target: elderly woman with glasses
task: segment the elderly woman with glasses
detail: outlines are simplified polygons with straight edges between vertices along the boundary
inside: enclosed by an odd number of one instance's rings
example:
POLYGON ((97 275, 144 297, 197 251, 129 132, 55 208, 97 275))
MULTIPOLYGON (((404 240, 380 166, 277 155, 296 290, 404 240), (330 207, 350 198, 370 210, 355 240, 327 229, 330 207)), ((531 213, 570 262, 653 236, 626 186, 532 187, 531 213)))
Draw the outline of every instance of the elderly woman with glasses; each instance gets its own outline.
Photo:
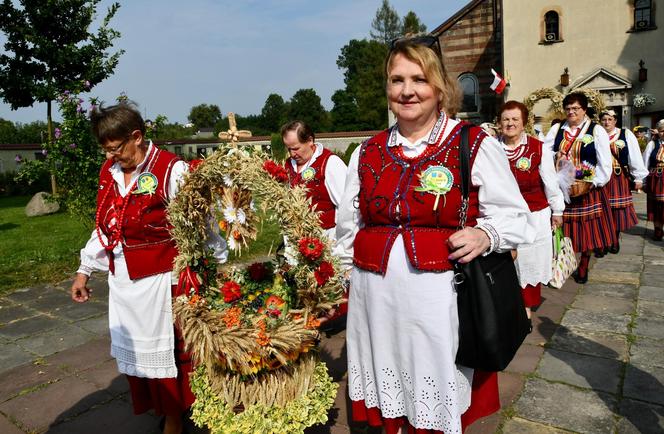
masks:
POLYGON ((646 180, 647 204, 647 210, 648 220, 654 222, 654 232, 653 239, 660 242, 664 236, 664 178, 662 174, 664 170, 664 147, 662 143, 664 140, 664 119, 658 121, 655 128, 659 133, 647 145, 643 155, 643 159, 648 169, 649 173, 646 180))
MULTIPOLYGON (((86 285, 92 271, 108 272, 111 354, 116 360, 119 371, 127 375, 135 415, 153 409, 156 414, 164 416, 164 434, 179 434, 182 430, 182 416, 195 400, 189 386, 190 360, 178 331, 174 329, 170 298, 178 295, 177 276, 172 276, 173 260, 177 255, 176 245, 170 235, 166 211, 167 204, 175 195, 188 166, 174 154, 160 149, 144 139, 145 124, 136 107, 125 101, 115 106, 97 108, 91 113, 92 129, 108 159, 101 168, 97 200, 96 227, 81 254, 81 263, 71 289, 71 296, 76 303, 89 301, 92 292, 86 285)), ((224 261, 227 255, 224 242, 217 236, 211 240, 217 259, 224 261)))
POLYGON ((635 135, 628 129, 615 127, 618 119, 614 110, 606 110, 600 114, 600 122, 608 134, 612 156, 612 165, 613 173, 610 180, 606 186, 607 193, 614 221, 616 233, 616 242, 609 248, 609 252, 616 254, 620 250, 619 237, 620 233, 632 227, 637 224, 638 218, 634 207, 629 178, 633 178, 634 189, 638 190, 642 189, 643 181, 648 174, 643 162, 638 141, 635 135))
POLYGON ((384 427, 386 433, 409 432, 432 432, 457 433, 474 419, 498 410, 496 375, 479 372, 456 364, 455 358, 459 342, 457 304, 452 272, 454 261, 467 262, 480 255, 499 249, 512 249, 535 236, 527 223, 528 208, 509 169, 506 157, 497 141, 477 127, 470 128, 471 170, 470 202, 466 227, 459 231, 461 202, 459 154, 461 123, 454 119, 461 99, 456 81, 449 77, 437 51, 433 49, 436 37, 418 37, 399 40, 393 43, 385 63, 387 98, 398 123, 360 145, 352 155, 338 217, 336 253, 351 270, 347 338, 348 384, 354 420, 384 427))
POLYGON ((563 104, 566 114, 566 122, 552 126, 545 139, 545 146, 556 154, 556 164, 559 169, 566 167, 571 168, 571 177, 584 178, 590 189, 583 194, 570 198, 563 215, 563 228, 566 236, 571 238, 574 250, 581 255, 579 266, 573 277, 579 283, 586 283, 588 278, 588 267, 591 253, 595 250, 604 251, 616 243, 616 235, 612 215, 603 186, 608 183, 612 172, 609 138, 605 130, 594 122, 587 116, 588 100, 584 93, 571 93, 564 98, 563 104))

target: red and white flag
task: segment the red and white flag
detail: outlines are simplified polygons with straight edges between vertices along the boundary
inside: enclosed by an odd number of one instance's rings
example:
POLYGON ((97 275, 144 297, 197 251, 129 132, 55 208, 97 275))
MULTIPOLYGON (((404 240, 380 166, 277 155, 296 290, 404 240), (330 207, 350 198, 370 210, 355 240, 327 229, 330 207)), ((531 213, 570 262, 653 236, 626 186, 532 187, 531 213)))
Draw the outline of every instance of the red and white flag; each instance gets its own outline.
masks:
POLYGON ((493 69, 491 69, 491 71, 494 77, 494 79, 490 87, 493 90, 499 95, 502 93, 505 88, 507 84, 506 80, 502 77, 493 69))

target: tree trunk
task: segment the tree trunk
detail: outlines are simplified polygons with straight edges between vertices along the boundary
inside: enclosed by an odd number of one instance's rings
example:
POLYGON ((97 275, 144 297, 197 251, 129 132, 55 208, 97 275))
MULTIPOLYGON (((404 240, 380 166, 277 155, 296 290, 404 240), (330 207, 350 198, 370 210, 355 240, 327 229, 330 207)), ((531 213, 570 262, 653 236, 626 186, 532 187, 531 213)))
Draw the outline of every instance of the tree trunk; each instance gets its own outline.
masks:
MULTIPOLYGON (((47 100, 47 124, 48 140, 49 146, 53 142, 52 119, 52 107, 51 100, 47 100)), ((55 195, 57 191, 56 177, 52 171, 50 175, 52 194, 55 195)))

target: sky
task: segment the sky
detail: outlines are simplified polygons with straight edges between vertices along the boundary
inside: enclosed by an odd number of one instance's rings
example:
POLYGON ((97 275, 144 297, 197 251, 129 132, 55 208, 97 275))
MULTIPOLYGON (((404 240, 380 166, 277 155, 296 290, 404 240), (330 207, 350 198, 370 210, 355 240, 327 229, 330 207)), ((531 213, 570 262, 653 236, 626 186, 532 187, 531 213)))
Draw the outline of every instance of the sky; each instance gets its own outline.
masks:
MULTIPOLYGON (((287 100, 299 89, 314 88, 327 110, 332 108, 331 95, 344 87, 343 72, 335 65, 341 49, 352 39, 368 38, 372 21, 383 0, 190 0, 185 2, 180 0, 118 0, 121 6, 110 26, 122 33, 115 43, 114 48, 125 50, 113 75, 93 88, 90 95, 112 104, 122 91, 135 101, 146 118, 153 119, 159 114, 167 116, 169 122, 186 123, 190 108, 202 103, 218 105, 224 115, 230 111, 244 115, 259 114, 269 93, 277 93, 287 100)), ((389 0, 401 18, 412 9, 431 32, 470 0, 389 0)), ((41 104, 12 111, 8 105, 0 102, 0 118, 25 123, 46 119, 46 105, 41 104)), ((112 0, 101 0, 97 14, 103 17, 112 0)))

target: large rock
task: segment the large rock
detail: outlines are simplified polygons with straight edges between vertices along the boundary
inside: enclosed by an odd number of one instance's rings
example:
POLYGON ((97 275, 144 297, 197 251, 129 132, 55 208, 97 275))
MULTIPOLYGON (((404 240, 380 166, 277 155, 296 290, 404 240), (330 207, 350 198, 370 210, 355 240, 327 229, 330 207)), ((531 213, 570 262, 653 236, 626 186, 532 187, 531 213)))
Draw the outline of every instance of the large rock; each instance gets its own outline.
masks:
POLYGON ((43 192, 37 192, 33 197, 26 206, 25 211, 27 216, 30 217, 45 215, 54 213, 58 211, 60 207, 58 203, 54 201, 49 200, 50 194, 43 192))

